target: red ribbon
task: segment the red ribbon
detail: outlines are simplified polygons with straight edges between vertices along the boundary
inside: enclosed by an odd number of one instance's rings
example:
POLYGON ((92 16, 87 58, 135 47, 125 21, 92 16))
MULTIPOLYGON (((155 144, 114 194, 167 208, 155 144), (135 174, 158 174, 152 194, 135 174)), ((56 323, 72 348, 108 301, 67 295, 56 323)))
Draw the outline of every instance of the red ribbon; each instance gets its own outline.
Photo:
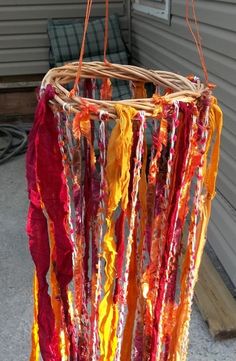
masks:
POLYGON ((69 234, 68 218, 69 214, 68 207, 69 200, 61 153, 58 141, 58 122, 49 106, 48 101, 54 97, 54 91, 52 87, 48 85, 37 106, 34 125, 29 138, 29 143, 27 155, 27 172, 28 188, 30 203, 27 226, 30 249, 36 268, 39 285, 39 312, 38 316, 39 330, 39 340, 41 352, 44 361, 60 361, 59 349, 55 334, 55 321, 50 299, 46 277, 50 264, 50 251, 47 219, 43 211, 44 208, 53 226, 55 241, 55 245, 54 266, 59 287, 64 319, 70 343, 70 354, 75 355, 76 351, 74 335, 74 328, 70 318, 67 291, 67 287, 73 276, 72 257, 72 253, 73 249, 69 234))

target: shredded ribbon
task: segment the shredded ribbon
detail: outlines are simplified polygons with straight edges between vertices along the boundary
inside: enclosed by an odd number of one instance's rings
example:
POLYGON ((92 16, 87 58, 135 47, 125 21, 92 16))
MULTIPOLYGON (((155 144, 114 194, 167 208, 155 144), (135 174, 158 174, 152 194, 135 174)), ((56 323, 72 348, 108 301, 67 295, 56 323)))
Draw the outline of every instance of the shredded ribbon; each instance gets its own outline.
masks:
MULTIPOLYGON (((129 361, 186 361, 188 348, 189 328, 193 296, 206 239, 206 233, 211 211, 211 203, 215 195, 222 124, 222 113, 215 98, 206 91, 198 101, 167 100, 154 93, 152 119, 147 118, 144 112, 125 105, 116 104, 117 119, 111 134, 108 126, 109 114, 82 100, 81 109, 75 114, 64 111, 60 113, 49 106, 49 100, 54 98, 54 89, 49 85, 41 93, 32 130, 30 134, 27 156, 27 169, 28 191, 30 200, 27 224, 30 251, 35 265, 33 293, 34 303, 34 313, 32 329, 32 346, 30 361, 38 361, 41 353, 43 361, 129 361), (146 123, 152 121, 153 126, 151 141, 147 140, 146 123), (93 118, 99 115, 99 124, 93 118), (75 287, 69 288, 73 280, 75 287)), ((87 78, 84 84, 84 97, 94 98, 95 81, 87 78)), ((104 79, 101 91, 101 98, 111 99, 111 88, 109 79, 104 79)), ((135 98, 146 96, 144 83, 135 83, 133 89, 135 98)))
POLYGON ((100 348, 101 360, 114 360, 117 343, 116 331, 118 323, 118 309, 117 305, 112 303, 113 297, 112 289, 115 276, 115 270, 116 248, 114 239, 115 225, 112 217, 121 200, 121 209, 126 210, 128 202, 128 191, 130 176, 129 170, 130 164, 130 158, 132 143, 132 120, 136 113, 134 109, 117 105, 116 108, 118 115, 118 120, 116 125, 112 132, 108 145, 107 156, 106 176, 108 188, 108 208, 106 220, 107 224, 107 232, 104 237, 103 246, 103 257, 106 263, 105 270, 106 279, 104 287, 104 297, 101 302, 99 308, 99 322, 100 348))
POLYGON ((48 288, 46 276, 50 266, 50 234, 48 221, 52 223, 52 231, 56 241, 54 265, 56 272, 56 276, 60 291, 60 301, 62 306, 65 324, 70 344, 70 348, 69 352, 73 355, 76 353, 73 332, 73 327, 68 308, 67 287, 73 276, 72 257, 72 245, 69 235, 69 230, 67 204, 69 202, 66 183, 64 176, 61 154, 58 142, 58 137, 57 120, 48 104, 48 100, 53 98, 54 94, 53 89, 48 85, 39 102, 36 112, 35 122, 29 138, 29 145, 27 155, 27 169, 28 189, 30 202, 27 227, 29 238, 30 250, 35 264, 38 283, 38 319, 39 339, 40 349, 44 360, 60 360, 60 352, 58 344, 58 337, 55 325, 55 315, 53 311, 51 299, 48 293, 48 288), (50 164, 54 164, 53 169, 50 164))

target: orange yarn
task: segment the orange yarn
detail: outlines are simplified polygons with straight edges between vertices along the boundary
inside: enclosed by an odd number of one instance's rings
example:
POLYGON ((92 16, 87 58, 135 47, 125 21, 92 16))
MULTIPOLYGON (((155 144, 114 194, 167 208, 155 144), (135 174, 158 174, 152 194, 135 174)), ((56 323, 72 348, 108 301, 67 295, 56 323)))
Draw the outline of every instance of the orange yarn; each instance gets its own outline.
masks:
POLYGON ((205 83, 208 84, 208 73, 205 59, 203 51, 201 38, 199 28, 199 26, 196 14, 195 7, 195 2, 196 1, 192 0, 192 4, 193 16, 196 29, 196 36, 189 20, 189 0, 186 0, 186 22, 188 26, 189 30, 192 35, 195 42, 195 44, 197 48, 201 63, 205 78, 205 83))

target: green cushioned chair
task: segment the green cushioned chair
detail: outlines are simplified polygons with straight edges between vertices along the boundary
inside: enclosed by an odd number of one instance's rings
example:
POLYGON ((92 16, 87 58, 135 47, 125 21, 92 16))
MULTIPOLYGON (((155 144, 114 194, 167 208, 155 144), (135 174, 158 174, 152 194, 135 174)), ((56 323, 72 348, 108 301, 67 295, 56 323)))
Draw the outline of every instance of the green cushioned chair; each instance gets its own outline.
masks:
MULTIPOLYGON (((48 25, 48 34, 50 45, 50 54, 49 58, 51 67, 60 66, 66 63, 76 61, 78 60, 83 34, 83 22, 78 20, 49 20, 48 25)), ((86 37, 84 61, 92 61, 96 60, 103 61, 104 31, 105 23, 105 19, 98 19, 94 20, 90 20, 86 37)), ((124 64, 128 64, 128 52, 122 37, 120 29, 119 20, 117 16, 114 15, 109 18, 109 28, 108 39, 107 56, 108 60, 114 63, 124 64)), ((113 90, 113 99, 121 99, 130 98, 131 95, 128 82, 120 80, 112 80, 113 90)), ((96 96, 99 99, 99 92, 97 89, 96 96)), ((98 81, 97 88, 99 89, 100 84, 98 81)))
MULTIPOLYGON (((83 20, 72 19, 65 19, 61 20, 49 20, 48 25, 48 33, 50 45, 50 50, 49 59, 51 67, 61 66, 65 63, 76 61, 78 60, 79 56, 83 33, 83 20)), ((114 15, 109 17, 109 27, 108 42, 107 57, 110 62, 124 64, 124 65, 129 63, 129 54, 122 37, 118 17, 114 15)), ((103 61, 104 32, 105 20, 103 19, 90 20, 86 37, 86 44, 85 48, 84 61, 103 61)), ((129 85, 127 81, 118 80, 112 79, 113 89, 113 100, 120 99, 127 99, 131 97, 129 85)), ((151 144, 152 122, 147 122, 147 136, 148 144, 151 144)), ((97 85, 96 98, 99 99, 99 92, 100 82, 97 80, 97 85)), ((109 126, 110 130, 114 127, 114 122, 109 122, 109 126)), ((151 96, 153 90, 151 88, 149 96, 151 96)))

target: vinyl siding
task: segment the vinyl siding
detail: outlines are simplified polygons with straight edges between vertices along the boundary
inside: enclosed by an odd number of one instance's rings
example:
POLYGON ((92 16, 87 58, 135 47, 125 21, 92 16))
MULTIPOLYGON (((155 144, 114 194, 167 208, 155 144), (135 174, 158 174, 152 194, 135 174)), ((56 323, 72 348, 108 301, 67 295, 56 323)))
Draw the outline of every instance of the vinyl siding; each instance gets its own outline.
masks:
MULTIPOLYGON (((220 168, 217 185, 218 194, 213 204, 211 222, 209 227, 208 238, 215 251, 236 286, 236 166, 236 85, 236 2, 224 0, 218 1, 197 0, 197 8, 197 14, 200 25, 200 30, 204 46, 204 52, 209 73, 209 81, 218 85, 214 92, 218 99, 224 114, 224 128, 222 134, 222 138, 220 168)), ((170 26, 153 17, 145 15, 136 11, 132 10, 132 49, 133 63, 147 67, 170 70, 184 75, 193 74, 203 76, 198 55, 185 21, 185 2, 181 0, 172 0, 171 21, 170 26)))
MULTIPOLYGON (((45 73, 48 69, 48 62, 49 46, 47 34, 47 22, 49 18, 79 18, 83 19, 85 12, 85 1, 71 0, 67 1, 63 0, 0 0, 0 76, 35 74, 40 74, 45 73)), ((121 16, 121 26, 124 39, 128 39, 127 32, 127 16, 125 16, 123 0, 110 0, 110 15, 115 13, 121 16)), ((91 17, 103 17, 105 13, 105 0, 94 0, 91 17)))

